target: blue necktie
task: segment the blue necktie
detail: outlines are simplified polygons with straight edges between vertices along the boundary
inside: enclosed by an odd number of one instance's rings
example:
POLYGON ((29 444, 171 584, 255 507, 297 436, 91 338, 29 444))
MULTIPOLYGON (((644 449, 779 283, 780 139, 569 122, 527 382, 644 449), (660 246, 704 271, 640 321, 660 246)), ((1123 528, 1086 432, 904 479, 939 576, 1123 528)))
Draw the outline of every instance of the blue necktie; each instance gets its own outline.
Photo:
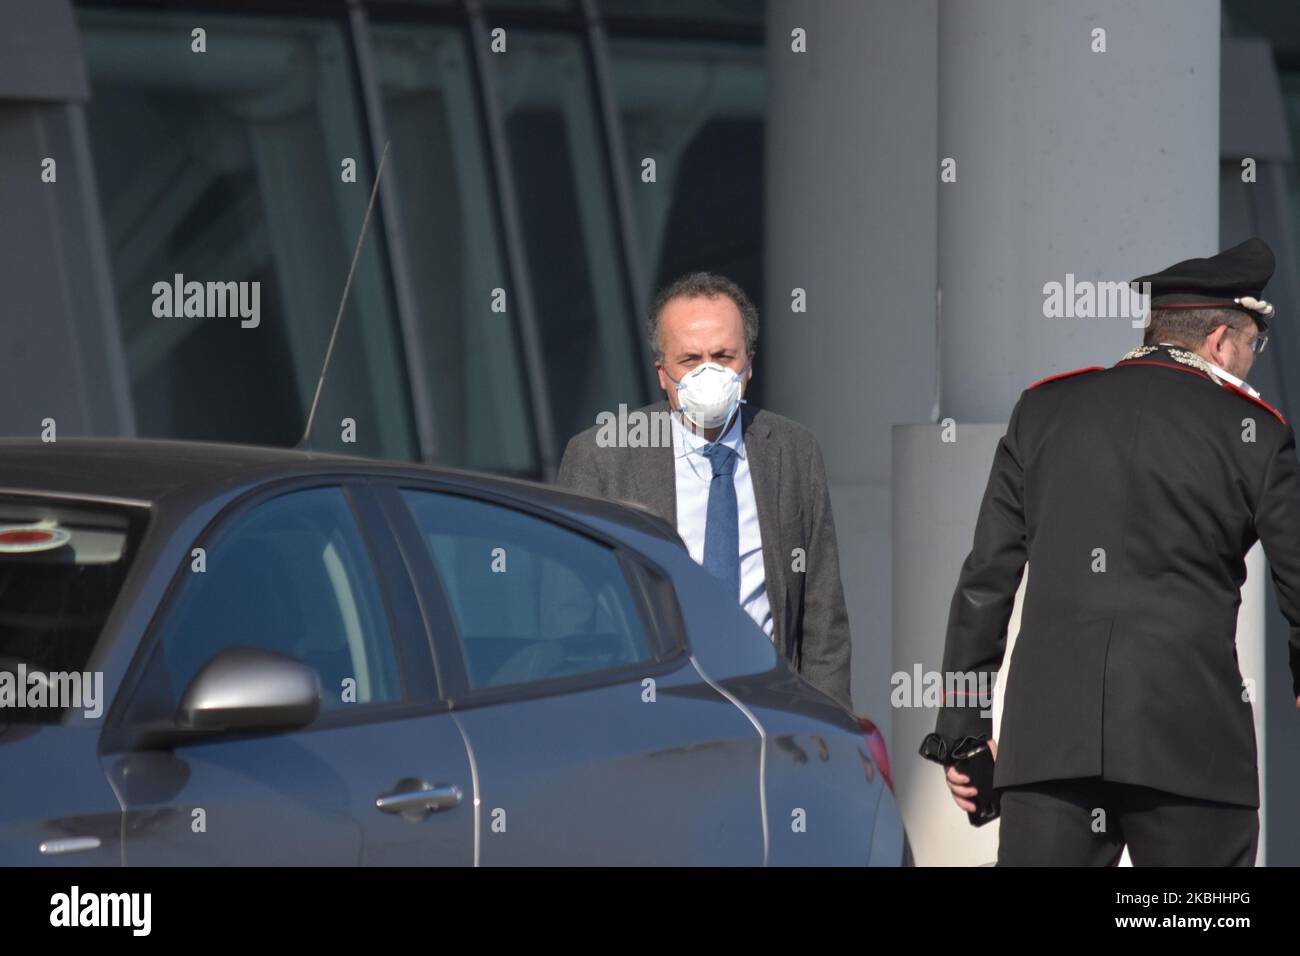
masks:
POLYGON ((739 603, 740 593, 738 507, 734 478, 737 460, 737 453, 721 443, 713 443, 702 452, 712 465, 712 477, 709 490, 703 560, 703 567, 719 579, 726 591, 739 603))

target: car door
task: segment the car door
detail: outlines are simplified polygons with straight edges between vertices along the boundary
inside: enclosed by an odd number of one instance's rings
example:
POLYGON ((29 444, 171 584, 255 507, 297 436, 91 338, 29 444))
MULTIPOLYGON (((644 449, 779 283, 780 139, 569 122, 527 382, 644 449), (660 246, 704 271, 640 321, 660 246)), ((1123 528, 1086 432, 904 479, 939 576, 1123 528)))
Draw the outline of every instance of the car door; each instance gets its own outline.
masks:
POLYGON ((484 865, 619 864, 763 864, 766 851, 760 785, 761 740, 757 729, 739 709, 701 676, 690 657, 671 585, 657 570, 612 540, 528 506, 408 485, 384 494, 434 633, 441 673, 470 747, 478 782, 480 860, 484 865))
POLYGON ((333 479, 276 487, 234 505, 195 543, 202 553, 180 571, 128 674, 121 717, 111 718, 105 737, 105 769, 125 808, 124 862, 129 865, 226 864, 250 865, 465 864, 473 862, 472 784, 467 749, 454 719, 438 701, 430 647, 400 556, 364 480, 333 479), (192 678, 216 654, 234 646, 276 652, 309 665, 320 677, 323 699, 318 717, 303 729, 222 736, 168 748, 136 743, 139 729, 169 721, 192 678))

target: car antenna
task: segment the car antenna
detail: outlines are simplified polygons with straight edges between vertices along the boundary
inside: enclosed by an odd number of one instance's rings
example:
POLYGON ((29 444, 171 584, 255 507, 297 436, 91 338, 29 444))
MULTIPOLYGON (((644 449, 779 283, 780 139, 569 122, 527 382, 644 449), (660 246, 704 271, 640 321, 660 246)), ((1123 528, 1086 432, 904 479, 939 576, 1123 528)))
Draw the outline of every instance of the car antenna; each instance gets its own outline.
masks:
POLYGON ((378 191, 380 180, 386 161, 391 140, 384 145, 361 228, 356 244, 323 364, 309 412, 304 433, 295 448, 308 447, 316 413, 341 324, 350 288, 367 232, 378 191))

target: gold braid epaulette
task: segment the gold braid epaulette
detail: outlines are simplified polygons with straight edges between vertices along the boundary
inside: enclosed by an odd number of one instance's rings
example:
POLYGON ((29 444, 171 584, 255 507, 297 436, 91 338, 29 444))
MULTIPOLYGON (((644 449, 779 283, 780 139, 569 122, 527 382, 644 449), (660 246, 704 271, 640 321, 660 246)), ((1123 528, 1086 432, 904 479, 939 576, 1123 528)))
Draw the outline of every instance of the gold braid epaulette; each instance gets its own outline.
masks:
MULTIPOLYGON (((1186 350, 1177 348, 1163 347, 1170 357, 1182 364, 1196 368, 1210 376, 1217 382, 1218 378, 1210 365, 1196 353, 1186 350)), ((1125 354, 1120 361, 1125 361, 1142 358, 1155 352, 1160 351, 1162 347, 1145 345, 1136 348, 1125 354)))
POLYGON ((1279 411, 1260 398, 1227 381, 1216 374, 1214 368, 1198 355, 1192 352, 1178 348, 1144 345, 1131 350, 1122 357, 1121 361, 1140 359, 1163 348, 1174 360, 1203 372, 1214 382, 1227 389, 1266 409, 1282 423, 1286 425, 1286 419, 1279 411))

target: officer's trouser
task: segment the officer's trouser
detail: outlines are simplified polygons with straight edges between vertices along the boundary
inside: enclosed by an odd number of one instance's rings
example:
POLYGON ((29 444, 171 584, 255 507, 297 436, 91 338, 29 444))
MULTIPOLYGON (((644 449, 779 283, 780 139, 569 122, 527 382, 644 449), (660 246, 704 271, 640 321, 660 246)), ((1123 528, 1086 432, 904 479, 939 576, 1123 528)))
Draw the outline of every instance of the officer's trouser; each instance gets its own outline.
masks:
POLYGON ((1099 777, 1049 781, 1002 789, 998 866, 1037 865, 1099 866, 1117 864, 1126 844, 1134 866, 1254 866, 1259 830, 1257 808, 1180 796, 1141 786, 1103 781, 1099 777))

